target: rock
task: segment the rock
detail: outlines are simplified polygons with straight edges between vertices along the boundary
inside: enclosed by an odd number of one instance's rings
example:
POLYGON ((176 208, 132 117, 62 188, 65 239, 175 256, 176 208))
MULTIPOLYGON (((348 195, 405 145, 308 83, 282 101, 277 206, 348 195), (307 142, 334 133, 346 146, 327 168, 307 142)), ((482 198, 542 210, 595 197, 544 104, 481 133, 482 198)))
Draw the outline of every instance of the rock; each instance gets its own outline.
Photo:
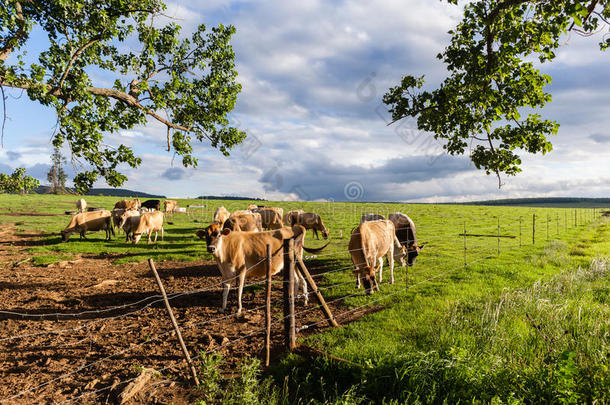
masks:
POLYGON ((145 387, 152 377, 159 373, 156 370, 148 368, 144 368, 139 376, 135 378, 132 382, 128 384, 118 396, 119 403, 123 404, 127 402, 145 387))
POLYGON ((99 379, 95 379, 86 384, 86 385, 84 389, 86 390, 90 390, 94 388, 100 381, 99 379))
POLYGON ((110 280, 105 280, 99 283, 88 287, 89 288, 102 288, 107 286, 111 286, 115 285, 119 283, 119 280, 115 280, 109 279, 110 280))

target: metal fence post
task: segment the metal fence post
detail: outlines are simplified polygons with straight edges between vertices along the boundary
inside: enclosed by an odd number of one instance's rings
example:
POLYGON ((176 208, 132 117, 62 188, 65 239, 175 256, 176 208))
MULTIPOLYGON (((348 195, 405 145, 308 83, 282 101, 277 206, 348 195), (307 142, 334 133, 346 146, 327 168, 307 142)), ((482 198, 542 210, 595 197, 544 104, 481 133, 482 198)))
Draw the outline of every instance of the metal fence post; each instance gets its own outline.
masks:
POLYGON ((522 218, 520 215, 519 220, 519 246, 521 249, 522 245, 522 218))
POLYGON ((500 220, 498 216, 497 223, 497 245, 498 255, 500 255, 500 220))
POLYGON ((466 221, 464 221, 464 233, 463 231, 464 239, 464 267, 468 266, 467 265, 467 253, 466 234, 466 221))
POLYGON ((533 216, 533 220, 532 225, 533 223, 532 230, 533 230, 532 235, 532 244, 535 244, 535 229, 536 215, 534 212, 533 216))

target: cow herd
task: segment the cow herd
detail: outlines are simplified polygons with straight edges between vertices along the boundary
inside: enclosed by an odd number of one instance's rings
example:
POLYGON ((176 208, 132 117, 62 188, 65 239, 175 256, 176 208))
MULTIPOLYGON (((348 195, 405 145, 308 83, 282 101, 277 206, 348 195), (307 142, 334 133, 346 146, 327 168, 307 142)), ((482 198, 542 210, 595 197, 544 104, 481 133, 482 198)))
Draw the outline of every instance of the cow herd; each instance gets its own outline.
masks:
MULTIPOLYGON (((226 309, 228 293, 233 282, 237 282, 238 300, 238 315, 242 310, 241 298, 246 277, 262 277, 265 273, 266 250, 269 245, 272 252, 271 273, 275 274, 283 270, 282 244, 285 239, 294 238, 294 249, 297 256, 302 258, 303 252, 317 253, 323 250, 330 242, 320 248, 311 249, 304 246, 304 236, 309 228, 319 240, 318 231, 328 240, 329 232, 318 214, 296 209, 283 215, 283 208, 249 205, 246 210, 241 210, 231 213, 224 207, 219 207, 214 214, 214 221, 207 227, 196 232, 197 236, 206 241, 208 253, 212 254, 221 273, 223 282, 222 311, 226 309)), ((382 282, 383 256, 387 258, 390 271, 390 283, 394 283, 394 264, 397 259, 403 267, 412 266, 424 245, 418 245, 415 224, 407 215, 397 212, 389 215, 389 219, 377 214, 366 214, 362 216, 360 224, 352 230, 348 248, 353 263, 358 289, 363 284, 367 295, 379 289, 378 281, 382 282)), ((301 287, 307 305, 307 287, 303 277, 297 270, 296 274, 297 288, 301 287)))
POLYGON ((87 207, 87 203, 83 198, 75 202, 78 212, 72 218, 68 226, 61 231, 62 241, 67 242, 71 234, 79 233, 80 239, 86 239, 85 232, 92 231, 106 230, 106 240, 110 240, 115 234, 114 228, 123 229, 126 236, 126 242, 138 243, 144 233, 148 235, 148 243, 151 243, 152 232, 156 234, 153 242, 157 241, 158 233, 161 232, 161 240, 163 240, 163 227, 165 214, 170 214, 178 210, 178 203, 174 200, 165 200, 161 211, 161 200, 148 200, 141 203, 139 199, 117 201, 112 211, 99 208, 87 207))
MULTIPOLYGON (((312 249, 304 246, 306 231, 311 230, 318 240, 320 234, 328 241, 330 233, 319 214, 298 209, 284 213, 283 208, 253 205, 230 213, 225 207, 220 207, 215 211, 212 223, 204 229, 197 230, 195 235, 205 240, 208 253, 212 254, 221 273, 223 286, 222 299, 222 310, 226 310, 228 293, 233 282, 237 283, 238 299, 238 315, 242 310, 241 298, 246 278, 264 276, 266 269, 267 246, 271 247, 272 254, 271 265, 272 274, 280 273, 284 265, 282 246, 285 239, 293 239, 295 254, 302 259, 303 252, 318 253, 328 246, 330 241, 320 248, 312 249)), ((363 285, 367 294, 373 294, 382 281, 383 257, 387 259, 389 269, 390 283, 394 283, 394 265, 397 260, 403 267, 412 266, 424 245, 418 245, 415 224, 407 215, 396 211, 386 218, 378 214, 363 214, 359 225, 352 229, 347 249, 352 259, 357 289, 363 285)), ((107 240, 111 240, 115 227, 124 231, 126 242, 137 244, 144 233, 148 235, 147 243, 151 243, 152 233, 156 244, 159 231, 163 240, 165 215, 179 211, 178 202, 166 199, 161 210, 161 200, 148 200, 141 203, 139 199, 118 201, 112 211, 89 207, 83 198, 76 203, 78 211, 65 229, 61 231, 62 241, 66 242, 72 233, 79 233, 80 237, 86 239, 85 232, 105 230, 107 240)), ((307 305, 307 285, 302 274, 296 271, 296 288, 301 290, 307 305)))

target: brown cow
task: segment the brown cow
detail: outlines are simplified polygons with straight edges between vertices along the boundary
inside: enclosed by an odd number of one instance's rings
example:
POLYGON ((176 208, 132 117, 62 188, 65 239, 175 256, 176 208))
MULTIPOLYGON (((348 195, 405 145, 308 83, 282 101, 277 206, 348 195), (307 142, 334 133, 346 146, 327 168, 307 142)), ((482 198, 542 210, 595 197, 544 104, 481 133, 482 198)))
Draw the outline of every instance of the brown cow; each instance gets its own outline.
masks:
POLYGON ((163 204, 165 213, 173 213, 178 206, 178 202, 174 200, 165 200, 163 204))
POLYGON ((94 231, 105 230, 106 234, 106 240, 111 240, 111 232, 114 236, 114 231, 111 220, 111 213, 105 209, 100 211, 85 212, 74 215, 69 224, 65 229, 61 231, 62 242, 67 242, 71 234, 78 232, 80 236, 80 239, 87 239, 85 235, 86 231, 94 231))
POLYGON ((297 224, 299 215, 305 212, 305 211, 301 209, 296 209, 298 210, 292 210, 287 213, 283 216, 283 223, 286 225, 291 226, 297 224))
POLYGON ((412 266, 415 262, 420 252, 425 247, 425 243, 420 246, 417 241, 415 224, 408 216, 400 212, 396 212, 389 215, 389 220, 392 221, 395 227, 396 235, 401 245, 406 247, 408 251, 407 265, 412 266))
POLYGON ((126 238, 126 242, 130 240, 130 233, 133 240, 133 234, 137 228, 139 224, 140 218, 141 213, 138 211, 130 210, 124 212, 120 217, 119 228, 125 232, 126 238))
POLYGON ((140 221, 137 227, 133 233, 133 237, 132 241, 133 245, 138 243, 143 233, 147 233, 148 237, 147 244, 151 243, 152 232, 155 232, 155 237, 154 241, 156 244, 157 240, 158 232, 161 231, 161 240, 163 241, 164 234, 163 225, 164 217, 164 213, 159 211, 155 211, 153 212, 146 212, 142 213, 140 217, 140 221))
POLYGON ((138 210, 141 206, 140 200, 136 198, 137 199, 131 200, 121 200, 116 203, 115 202, 114 208, 117 209, 134 210, 138 210))
POLYGON ((307 212, 305 212, 298 215, 297 220, 297 224, 301 225, 305 227, 305 229, 312 229, 313 235, 319 240, 318 230, 321 232, 324 239, 328 239, 328 230, 325 226, 321 218, 318 214, 307 212))
POLYGON ((87 205, 86 200, 83 199, 79 199, 76 203, 76 207, 79 212, 81 212, 81 213, 86 211, 87 205))
POLYGON ((242 211, 234 211, 224 223, 221 227, 235 231, 262 231, 263 228, 262 223, 261 215, 247 210, 242 211))
POLYGON ((220 206, 222 207, 217 208, 214 214, 213 221, 219 223, 222 227, 225 221, 229 218, 230 214, 230 213, 224 206, 220 206))
POLYGON ((357 276, 357 288, 360 288, 360 282, 362 279, 367 294, 372 294, 374 289, 380 290, 375 275, 375 271, 379 270, 379 283, 382 279, 383 256, 387 257, 390 270, 390 283, 394 283, 394 278, 393 271, 395 259, 399 259, 404 267, 407 254, 406 248, 401 246, 395 234, 394 224, 388 220, 380 220, 376 221, 367 221, 359 225, 352 233, 348 247, 357 276))
MULTIPOLYGON (((284 239, 295 238, 295 254, 302 256, 305 229, 298 225, 292 228, 285 228, 264 232, 234 232, 226 228, 221 231, 218 224, 212 224, 206 230, 207 251, 214 256, 223 279, 222 311, 226 311, 228 293, 232 282, 238 278, 238 307, 237 316, 242 313, 242 294, 246 277, 261 277, 266 274, 265 261, 267 244, 271 246, 272 256, 272 262, 271 266, 272 274, 276 274, 283 269, 284 263, 282 248, 284 239)), ((302 275, 297 270, 296 274, 296 290, 301 285, 306 305, 307 303, 307 285, 302 275)))

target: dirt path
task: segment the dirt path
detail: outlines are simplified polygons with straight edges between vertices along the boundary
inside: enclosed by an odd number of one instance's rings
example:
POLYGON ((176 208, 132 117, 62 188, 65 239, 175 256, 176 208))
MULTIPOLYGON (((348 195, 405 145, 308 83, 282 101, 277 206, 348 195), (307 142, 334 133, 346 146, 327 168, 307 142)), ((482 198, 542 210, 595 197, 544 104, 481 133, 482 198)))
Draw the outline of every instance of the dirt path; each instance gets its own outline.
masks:
MULTIPOLYGON (((156 284, 146 262, 121 265, 111 265, 112 257, 102 258, 84 255, 71 261, 47 267, 34 267, 27 260, 30 256, 23 251, 34 238, 17 236, 12 228, 5 228, 0 233, 0 310, 7 312, 0 313, 0 402, 7 400, 10 404, 53 403, 65 401, 81 403, 113 402, 124 386, 122 382, 137 376, 141 367, 166 370, 133 399, 132 403, 191 403, 197 392, 190 388, 185 366, 164 307, 160 301, 156 284)), ((245 356, 260 356, 263 342, 264 302, 262 290, 245 292, 243 303, 247 311, 244 320, 220 313, 220 278, 214 262, 200 260, 195 262, 165 262, 156 264, 168 294, 181 294, 170 300, 192 356, 206 350, 218 350, 227 360, 224 372, 230 373, 237 361, 245 356)), ((319 311, 313 310, 300 316, 296 326, 321 320, 319 311)), ((273 300, 277 318, 281 317, 281 290, 276 286, 273 300)), ((277 347, 282 345, 281 326, 277 326, 273 339, 277 347)), ((230 293, 230 315, 235 311, 235 292, 230 293)), ((297 302, 297 311, 304 309, 302 302, 297 302)), ((311 328, 306 333, 314 333, 317 328, 311 328)))

